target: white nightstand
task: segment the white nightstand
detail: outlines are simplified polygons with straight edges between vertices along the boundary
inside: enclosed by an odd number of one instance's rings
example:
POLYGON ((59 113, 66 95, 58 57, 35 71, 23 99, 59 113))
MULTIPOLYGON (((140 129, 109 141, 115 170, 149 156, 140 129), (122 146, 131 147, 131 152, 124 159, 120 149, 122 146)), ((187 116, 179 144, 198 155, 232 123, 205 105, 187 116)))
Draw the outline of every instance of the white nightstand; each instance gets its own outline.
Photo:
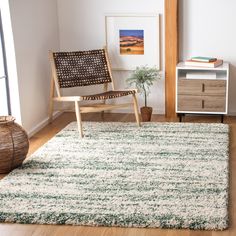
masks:
POLYGON ((224 63, 220 66, 215 68, 211 68, 191 66, 187 66, 182 62, 177 65, 176 70, 176 112, 180 117, 181 122, 183 114, 210 114, 221 115, 221 120, 223 123, 223 116, 228 113, 228 95, 229 73, 229 63, 224 63))

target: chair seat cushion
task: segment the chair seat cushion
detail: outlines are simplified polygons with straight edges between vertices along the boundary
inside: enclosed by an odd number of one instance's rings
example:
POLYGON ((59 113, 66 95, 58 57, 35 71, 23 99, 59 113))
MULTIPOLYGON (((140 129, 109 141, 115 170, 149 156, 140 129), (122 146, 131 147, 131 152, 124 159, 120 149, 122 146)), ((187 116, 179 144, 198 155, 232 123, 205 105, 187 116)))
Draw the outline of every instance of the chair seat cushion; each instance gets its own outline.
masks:
POLYGON ((97 94, 81 96, 83 100, 99 100, 112 99, 114 98, 126 96, 131 94, 135 94, 137 92, 134 90, 125 90, 123 91, 109 91, 97 94))

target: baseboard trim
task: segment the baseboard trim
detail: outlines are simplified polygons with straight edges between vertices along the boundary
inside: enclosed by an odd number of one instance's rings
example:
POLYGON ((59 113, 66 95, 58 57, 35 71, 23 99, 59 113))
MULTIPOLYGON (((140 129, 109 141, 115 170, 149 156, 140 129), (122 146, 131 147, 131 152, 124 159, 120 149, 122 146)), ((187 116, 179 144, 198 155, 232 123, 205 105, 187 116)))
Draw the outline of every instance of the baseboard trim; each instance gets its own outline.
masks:
MULTIPOLYGON (((29 138, 30 138, 39 131, 46 126, 49 122, 49 117, 47 117, 28 132, 27 133, 29 138)), ((59 111, 55 111, 57 112, 54 112, 53 116, 53 120, 57 118, 58 116, 62 114, 63 113, 59 111)))
POLYGON ((236 116, 236 111, 232 111, 230 112, 229 112, 228 116, 236 116))

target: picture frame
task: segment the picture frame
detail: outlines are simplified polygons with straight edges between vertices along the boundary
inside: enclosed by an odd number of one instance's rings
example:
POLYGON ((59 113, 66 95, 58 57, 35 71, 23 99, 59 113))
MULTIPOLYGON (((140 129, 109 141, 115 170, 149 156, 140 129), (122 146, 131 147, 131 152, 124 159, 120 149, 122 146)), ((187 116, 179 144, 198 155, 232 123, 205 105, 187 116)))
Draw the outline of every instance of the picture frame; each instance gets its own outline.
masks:
POLYGON ((152 67, 154 66, 160 70, 160 44, 159 40, 160 35, 159 22, 159 14, 149 14, 145 15, 139 14, 130 14, 124 15, 116 14, 114 15, 106 15, 105 18, 106 46, 111 64, 111 68, 114 70, 134 70, 138 66, 144 66, 144 65, 152 67))

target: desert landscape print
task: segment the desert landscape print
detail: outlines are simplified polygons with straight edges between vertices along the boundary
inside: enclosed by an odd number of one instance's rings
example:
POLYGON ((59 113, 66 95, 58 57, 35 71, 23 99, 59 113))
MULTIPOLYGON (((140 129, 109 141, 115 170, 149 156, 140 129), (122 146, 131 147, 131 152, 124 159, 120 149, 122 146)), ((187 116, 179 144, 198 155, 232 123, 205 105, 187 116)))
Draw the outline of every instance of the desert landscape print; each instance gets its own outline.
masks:
POLYGON ((143 55, 144 53, 144 30, 119 30, 120 42, 120 54, 123 55, 143 55))

